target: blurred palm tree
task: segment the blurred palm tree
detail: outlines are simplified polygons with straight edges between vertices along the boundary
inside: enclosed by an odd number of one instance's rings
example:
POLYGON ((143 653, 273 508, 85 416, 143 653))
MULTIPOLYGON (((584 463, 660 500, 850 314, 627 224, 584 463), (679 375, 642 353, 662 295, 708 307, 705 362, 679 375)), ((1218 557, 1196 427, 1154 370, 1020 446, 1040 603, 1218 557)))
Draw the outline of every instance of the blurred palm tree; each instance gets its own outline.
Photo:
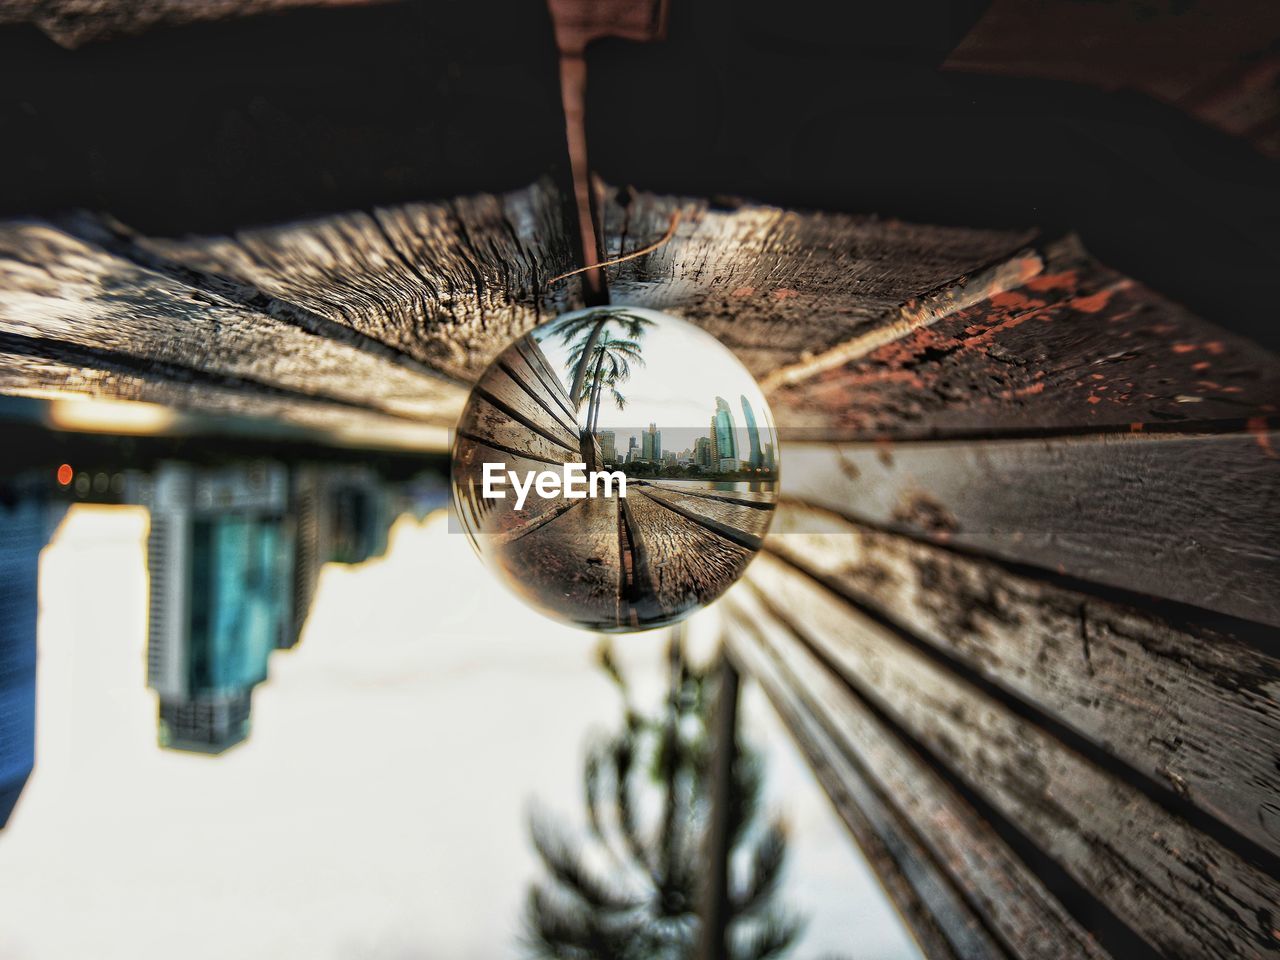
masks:
MULTIPOLYGON (((526 913, 527 941, 535 956, 560 960, 694 960, 698 944, 700 879, 704 875, 703 838, 710 813, 708 715, 713 683, 706 672, 691 669, 677 640, 668 649, 669 683, 666 701, 654 715, 645 715, 634 706, 627 682, 606 643, 600 648, 599 663, 622 693, 626 721, 619 732, 596 742, 588 753, 583 776, 589 833, 581 844, 543 812, 531 816, 531 838, 548 877, 530 885, 526 913)), ((728 812, 733 885, 730 893, 729 960, 765 960, 783 955, 795 943, 804 923, 775 903, 786 854, 786 829, 779 817, 760 822, 761 762, 752 751, 740 747, 733 770, 734 802, 728 812)))
POLYGON ((573 370, 573 379, 569 394, 575 406, 580 406, 585 397, 586 380, 591 361, 594 357, 596 345, 609 327, 613 328, 625 338, 638 342, 649 327, 654 326, 654 321, 624 308, 599 309, 557 321, 552 331, 561 337, 564 345, 574 344, 570 365, 573 370))

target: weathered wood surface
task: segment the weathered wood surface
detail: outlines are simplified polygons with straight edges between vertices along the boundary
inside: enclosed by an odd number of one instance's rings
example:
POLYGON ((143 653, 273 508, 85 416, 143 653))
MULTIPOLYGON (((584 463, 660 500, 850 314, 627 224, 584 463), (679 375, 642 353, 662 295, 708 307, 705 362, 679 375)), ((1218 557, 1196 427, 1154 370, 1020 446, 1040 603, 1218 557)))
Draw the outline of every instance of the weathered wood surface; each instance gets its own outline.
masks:
MULTIPOLYGON (((532 369, 547 360, 532 338, 523 337, 503 353, 470 398, 456 426, 453 476, 456 500, 472 533, 481 534, 479 548, 501 550, 508 542, 530 533, 579 502, 560 496, 545 499, 531 489, 521 510, 515 509, 515 493, 508 484, 502 488, 504 498, 484 499, 477 488, 482 481, 483 463, 499 463, 523 476, 565 463, 582 462, 578 434, 564 410, 570 403, 562 383, 556 378, 542 379, 532 369)), ((613 526, 616 541, 616 511, 613 526)))
POLYGON ((521 474, 548 469, 548 462, 493 447, 472 437, 460 435, 455 442, 453 464, 454 502, 469 532, 481 535, 476 544, 482 551, 491 548, 496 549, 536 528, 579 501, 561 497, 543 498, 531 491, 521 509, 515 509, 515 495, 509 484, 501 489, 506 495, 501 498, 483 498, 480 488, 483 462, 503 463, 505 470, 514 470, 521 474))
POLYGON ((1033 275, 1040 267, 1035 255, 1018 256, 1033 234, 920 226, 866 217, 788 211, 766 206, 742 206, 733 210, 713 209, 706 202, 645 194, 627 195, 625 207, 612 189, 603 210, 605 253, 610 257, 649 245, 663 236, 675 211, 682 217, 674 238, 650 254, 607 268, 612 302, 671 311, 705 328, 735 352, 758 378, 792 371, 804 377, 812 363, 875 343, 888 331, 905 331, 1033 275))
POLYGON ((584 625, 605 629, 617 629, 620 621, 621 579, 618 526, 618 500, 611 497, 568 501, 569 507, 555 514, 554 518, 514 539, 494 556, 507 573, 509 583, 533 605, 558 618, 569 617, 584 625))
POLYGON ((553 411, 558 420, 574 433, 579 433, 578 418, 577 413, 568 394, 568 385, 552 368, 548 359, 535 340, 531 338, 522 338, 516 342, 516 348, 545 389, 548 395, 555 402, 557 410, 553 411))
POLYGON ((43 222, 0 223, 0 331, 32 339, 60 341, 111 356, 125 357, 133 364, 188 368, 203 376, 234 378, 249 393, 258 385, 303 396, 320 398, 447 426, 460 410, 465 389, 418 363, 403 363, 376 344, 362 348, 276 318, 221 291, 201 288, 109 253, 101 247, 43 222))
POLYGON ((1013 956, 1051 960, 1109 956, 987 822, 929 762, 888 725, 788 629, 770 614, 749 589, 732 590, 727 599, 726 644, 781 712, 808 755, 836 754, 850 770, 844 775, 861 788, 862 803, 874 809, 889 807, 898 823, 905 824, 928 852, 928 864, 886 864, 906 882, 932 870, 945 874, 946 881, 935 880, 920 892, 925 897, 943 883, 958 892, 945 899, 934 894, 932 909, 956 927, 956 914, 976 914, 958 933, 966 953, 1005 957, 1003 949, 976 949, 966 941, 982 938, 987 931, 1013 956))
MULTIPOLYGON (((525 383, 512 377, 502 365, 496 365, 473 392, 472 400, 484 398, 505 413, 513 429, 524 428, 531 434, 537 434, 563 447, 566 452, 577 452, 580 446, 579 438, 564 426, 539 399, 537 395, 529 392, 525 383)), ((472 432, 479 428, 470 422, 472 406, 470 403, 458 422, 459 432, 472 432)))
POLYGON ((1280 852, 1280 659, 1238 637, 1204 625, 1171 622, 1153 613, 1062 587, 991 562, 865 527, 824 511, 785 501, 779 508, 767 549, 828 585, 860 607, 883 617, 1092 741, 1097 746, 1274 853, 1280 852))
POLYGON ((782 485, 784 495, 836 511, 852 519, 1108 585, 1280 626, 1280 469, 1280 437, 1271 431, 1254 434, 1198 435, 1123 434, 1037 440, 887 444, 792 444, 786 448, 782 485))
POLYGON ((548 464, 553 465, 580 461, 580 454, 578 450, 548 437, 513 419, 507 411, 493 404, 478 392, 470 399, 464 418, 459 424, 457 435, 460 442, 470 440, 484 443, 497 451, 522 455, 533 460, 543 461, 540 469, 546 469, 548 464))
POLYGON ((903 439, 955 435, 989 435, 1007 432, 1161 428, 1211 420, 1246 420, 1280 411, 1280 360, 1261 348, 1209 324, 1143 286, 1096 263, 1072 240, 1048 250, 1045 271, 1016 289, 1000 292, 837 368, 773 390, 770 399, 777 417, 796 433, 812 432, 817 439, 903 439))
POLYGON ((771 613, 784 622, 864 698, 975 793, 1156 950, 1178 957, 1256 957, 1280 950, 1273 911, 1280 898, 1280 881, 1163 807, 1130 783, 1114 776, 993 696, 962 678, 898 634, 856 611, 840 596, 765 553, 750 567, 749 580, 771 613))
MULTIPOLYGON (((980 960, 1003 956, 977 916, 950 882, 917 835, 917 825, 905 819, 874 785, 868 771, 851 759, 851 753, 840 747, 820 722, 794 677, 781 670, 757 639, 755 618, 746 616, 733 600, 725 603, 725 644, 742 673, 758 681, 791 733, 817 779, 877 875, 886 894, 907 923, 924 956, 932 960, 980 960)), ((735 599, 742 588, 728 595, 735 599)))
POLYGON ((628 487, 628 497, 620 501, 632 534, 636 560, 637 597, 635 603, 642 620, 665 616, 714 599, 735 581, 752 556, 753 551, 678 513, 648 496, 639 487, 628 487))
POLYGON ((773 512, 772 505, 745 505, 729 503, 708 497, 693 496, 672 487, 663 488, 645 484, 638 488, 639 492, 678 513, 745 547, 754 550, 759 548, 768 529, 773 512))
POLYGON ((442 451, 448 448, 448 430, 443 426, 418 422, 281 390, 268 389, 230 377, 204 376, 187 369, 150 362, 141 364, 123 356, 85 350, 63 342, 0 334, 0 393, 38 399, 96 398, 155 403, 190 416, 193 429, 213 425, 227 433, 266 437, 277 433, 317 443, 383 448, 387 447, 442 451))
POLYGON ((668 490, 690 496, 748 506, 758 506, 776 503, 777 494, 772 492, 745 490, 722 490, 711 488, 703 488, 683 481, 650 479, 637 480, 643 486, 655 487, 661 490, 668 490))
POLYGON ((137 237, 135 242, 150 253, 190 269, 233 279, 286 303, 312 312, 390 346, 455 378, 474 381, 494 356, 538 323, 577 306, 576 284, 562 283, 549 290, 546 280, 574 266, 572 248, 564 230, 560 194, 546 180, 522 191, 351 213, 283 226, 245 230, 230 236, 173 240, 137 237))

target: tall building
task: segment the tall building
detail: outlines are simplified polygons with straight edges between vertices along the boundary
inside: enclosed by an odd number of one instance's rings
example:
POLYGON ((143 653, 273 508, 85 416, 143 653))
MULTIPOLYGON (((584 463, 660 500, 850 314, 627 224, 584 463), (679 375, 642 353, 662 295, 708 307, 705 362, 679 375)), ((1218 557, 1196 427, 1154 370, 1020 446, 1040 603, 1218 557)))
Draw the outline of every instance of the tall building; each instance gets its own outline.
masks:
POLYGON ((338 466, 303 465, 293 469, 290 477, 293 552, 292 573, 293 593, 289 615, 290 625, 279 640, 282 647, 294 647, 299 640, 317 588, 321 568, 325 562, 358 563, 385 553, 394 512, 390 496, 380 477, 368 467, 350 465, 338 466))
POLYGON ((763 464, 763 457, 758 427, 751 407, 746 397, 743 394, 740 398, 748 436, 749 446, 749 452, 748 465, 753 469, 759 469, 763 464))
POLYGON ((249 732, 252 689, 266 678, 269 652, 294 640, 292 548, 285 520, 288 503, 287 471, 278 463, 205 470, 178 463, 164 463, 144 487, 141 499, 152 511, 147 561, 150 583, 147 668, 149 686, 159 694, 159 743, 170 748, 218 753, 244 740, 249 732))
POLYGON ((656 429, 656 424, 651 422, 648 427, 642 434, 642 441, 641 460, 655 462, 660 461, 662 456, 661 437, 661 432, 656 429))
POLYGON ((736 459, 738 455, 735 433, 736 429, 731 410, 727 402, 722 397, 716 397, 716 410, 713 421, 713 434, 715 438, 717 458, 721 460, 726 459, 736 459))
POLYGON ((614 431, 604 431, 599 434, 602 460, 609 463, 616 463, 616 435, 614 431))
POLYGON ((640 449, 636 435, 631 435, 629 441, 626 462, 631 463, 637 461, 640 456, 640 449))
POLYGON ((5 826, 32 771, 35 755, 37 636, 39 554, 62 511, 53 507, 37 488, 39 482, 25 483, 15 497, 0 496, 0 588, 0 829, 5 826))
POLYGON ((764 445, 763 461, 763 465, 768 471, 772 471, 776 468, 774 446, 771 442, 764 445))
POLYGON ((698 437, 695 441, 693 452, 693 460, 699 466, 705 469, 709 469, 712 463, 711 452, 711 440, 707 437, 698 437))

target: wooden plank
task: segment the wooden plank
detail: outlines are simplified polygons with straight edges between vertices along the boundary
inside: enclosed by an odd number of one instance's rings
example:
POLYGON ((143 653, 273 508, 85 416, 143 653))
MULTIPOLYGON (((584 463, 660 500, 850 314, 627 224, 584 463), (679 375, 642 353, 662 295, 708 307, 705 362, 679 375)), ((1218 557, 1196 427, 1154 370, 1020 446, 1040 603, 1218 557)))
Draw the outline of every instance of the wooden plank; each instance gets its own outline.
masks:
POLYGON ((608 268, 611 302, 671 311, 705 328, 736 353, 757 377, 778 376, 780 367, 808 364, 827 353, 861 343, 862 338, 899 325, 904 332, 1036 272, 1038 257, 1015 258, 1033 234, 925 226, 838 214, 795 212, 767 206, 744 205, 732 210, 714 209, 704 201, 609 190, 603 210, 605 248, 609 257, 646 247, 666 234, 673 212, 682 215, 674 238, 649 254, 608 268), (1019 261, 1013 271, 978 277, 1013 259, 1019 261))
POLYGON ((543 498, 531 490, 521 509, 517 510, 515 494, 509 484, 503 488, 503 498, 483 498, 479 490, 483 462, 500 463, 503 470, 514 470, 521 474, 548 469, 547 462, 533 459, 496 448, 461 433, 454 444, 452 477, 455 508, 462 512, 464 525, 481 551, 500 550, 504 545, 529 533, 575 503, 562 497, 543 498))
POLYGON ((1197 624, 1173 624, 1155 614, 1016 573, 1001 565, 868 528, 823 511, 784 501, 777 513, 766 548, 923 640, 1091 740, 1101 748, 1276 854, 1280 854, 1280 704, 1277 694, 1280 660, 1228 633, 1197 624))
POLYGON ((55 342, 0 335, 0 393, 46 400, 73 399, 101 399, 148 402, 172 408, 180 416, 191 413, 188 429, 216 429, 231 435, 280 436, 321 444, 442 451, 449 449, 448 430, 440 426, 402 419, 326 400, 269 389, 229 378, 199 378, 190 372, 151 363, 141 368, 129 358, 101 352, 93 353, 55 342))
POLYGON ((578 306, 574 286, 545 287, 548 278, 573 267, 571 245, 564 233, 560 195, 548 180, 501 196, 482 195, 433 204, 414 204, 345 214, 299 223, 241 231, 234 236, 175 239, 138 238, 143 248, 183 266, 234 279, 390 345, 447 374, 468 381, 475 380, 494 356, 539 322, 578 306))
POLYGON ((632 533, 637 559, 637 608, 642 622, 670 615, 710 601, 718 596, 735 581, 755 553, 656 502, 638 489, 628 486, 628 495, 622 502, 632 533))
POLYGON ((980 922, 979 929, 989 930, 1009 954, 1027 960, 1063 960, 1109 956, 997 833, 929 763, 850 691, 846 684, 819 661, 792 632, 770 615, 749 590, 733 590, 726 599, 731 626, 728 643, 775 700, 791 702, 791 713, 804 715, 803 730, 816 722, 843 753, 849 756, 878 798, 915 831, 924 846, 980 922))
POLYGON ((1280 439, 1273 430, 1251 434, 1199 435, 1121 434, 1058 439, 839 445, 793 444, 786 447, 782 489, 785 496, 827 508, 858 521, 1040 567, 1082 579, 1168 599, 1272 625, 1280 625, 1280 470, 1280 439))
POLYGON ((618 533, 618 500, 609 497, 570 501, 572 505, 527 534, 512 541, 494 555, 514 589, 535 607, 558 619, 569 617, 584 626, 602 630, 617 630, 624 621, 620 620, 619 589, 621 573, 618 533))
POLYGON ((749 578, 770 610, 800 636, 860 694, 986 802, 1157 951, 1184 958, 1254 957, 1280 949, 1273 911, 1280 898, 1280 881, 1166 810, 1128 782, 1105 771, 987 693, 966 682, 899 636, 854 610, 840 597, 765 553, 751 566, 749 578))
POLYGON ((752 506, 732 504, 706 497, 690 496, 669 488, 646 486, 642 489, 643 494, 680 514, 753 551, 759 548, 769 527, 773 512, 772 506, 752 506))
MULTIPOLYGON (((925 956, 931 960, 999 958, 1004 956, 918 837, 915 826, 889 804, 867 774, 818 722, 810 705, 756 638, 752 624, 732 601, 725 606, 725 645, 744 675, 759 683, 796 741, 819 782, 875 872, 887 896, 904 919, 925 956)), ((737 589, 728 596, 739 596, 737 589)))
MULTIPOLYGON (((501 366, 495 366, 488 371, 482 384, 478 385, 473 394, 473 398, 482 396, 517 422, 571 451, 581 450, 577 434, 568 430, 558 419, 552 416, 545 405, 527 391, 523 383, 516 380, 501 366)), ((459 431, 467 428, 468 412, 464 411, 458 427, 459 431)))
POLYGON ((577 414, 568 393, 568 387, 560 377, 552 368, 544 352, 532 337, 526 336, 516 341, 516 348, 529 364, 534 373, 539 376, 551 396, 555 397, 567 419, 576 425, 577 421, 577 414))
POLYGON ((532 369, 520 350, 512 348, 500 355, 499 362, 506 373, 523 386, 528 394, 535 398, 545 408, 547 415, 572 435, 578 435, 578 425, 575 419, 566 414, 558 396, 553 390, 549 389, 539 374, 532 369))
POLYGON ((538 469, 545 470, 548 464, 581 463, 581 452, 553 441, 510 417, 508 413, 496 407, 481 394, 472 397, 456 429, 458 437, 483 443, 509 453, 522 454, 532 460, 542 461, 538 469))
POLYGON ((1280 363, 1274 355, 1195 316, 1188 311, 1094 261, 1072 240, 1050 251, 1045 271, 1019 288, 997 294, 811 380, 779 387, 769 398, 777 417, 789 427, 827 440, 891 438, 900 439, 1040 430, 1132 429, 1134 424, 1160 428, 1218 419, 1239 420, 1274 414, 1280 401, 1280 363))
POLYGON ((637 479, 636 483, 645 486, 668 490, 690 496, 722 501, 726 503, 753 506, 777 503, 777 494, 773 492, 742 490, 719 490, 709 485, 703 486, 701 481, 660 480, 656 479, 637 479))
POLYGON ((464 401, 464 388, 421 367, 413 368, 283 321, 217 293, 198 288, 115 255, 50 224, 34 221, 0 222, 0 331, 30 338, 60 340, 78 345, 219 376, 233 377, 293 392, 367 407, 400 416, 448 426, 464 401))

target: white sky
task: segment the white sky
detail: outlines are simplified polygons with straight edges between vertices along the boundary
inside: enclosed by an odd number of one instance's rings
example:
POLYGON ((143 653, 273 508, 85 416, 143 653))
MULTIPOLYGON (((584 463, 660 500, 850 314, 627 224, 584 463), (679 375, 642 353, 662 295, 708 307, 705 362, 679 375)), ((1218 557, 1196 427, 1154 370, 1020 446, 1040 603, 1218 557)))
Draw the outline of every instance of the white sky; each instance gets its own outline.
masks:
MULTIPOLYGON (((146 513, 137 508, 75 507, 42 557, 37 769, 0 840, 0 956, 6 960, 327 958, 485 960, 526 956, 516 940, 526 887, 536 868, 526 835, 526 812, 534 796, 569 823, 582 825, 581 760, 586 732, 615 727, 620 713, 613 689, 590 661, 596 638, 532 614, 485 573, 464 536, 446 533, 445 516, 397 521, 388 557, 356 567, 327 566, 302 646, 272 659, 270 680, 254 694, 254 729, 249 742, 215 759, 159 750, 155 745, 155 702, 144 686, 146 513)), ((784 901, 811 919, 797 956, 845 955, 867 960, 918 956, 838 820, 757 690, 744 691, 745 735, 763 748, 768 762, 767 801, 790 819, 792 842, 784 901)), ((660 693, 663 633, 617 637, 618 651, 651 696, 660 693)), ((713 610, 695 617, 693 630, 705 637, 713 627, 713 610)))
MULTIPOLYGON (((687 322, 655 311, 631 307, 627 309, 656 321, 656 325, 647 329, 641 341, 645 362, 644 367, 633 366, 630 380, 618 388, 628 400, 625 410, 619 411, 610 398, 600 413, 599 430, 615 429, 619 451, 627 450, 627 436, 638 434, 654 421, 663 435, 663 448, 677 452, 692 447, 695 437, 707 435, 717 395, 728 401, 740 437, 745 437, 745 423, 740 396, 747 396, 760 429, 762 445, 777 440, 767 433, 774 425, 763 396, 753 377, 731 352, 710 334, 687 322)), ((540 336, 539 343, 568 388, 572 383, 572 371, 565 371, 569 351, 558 336, 540 336)))

